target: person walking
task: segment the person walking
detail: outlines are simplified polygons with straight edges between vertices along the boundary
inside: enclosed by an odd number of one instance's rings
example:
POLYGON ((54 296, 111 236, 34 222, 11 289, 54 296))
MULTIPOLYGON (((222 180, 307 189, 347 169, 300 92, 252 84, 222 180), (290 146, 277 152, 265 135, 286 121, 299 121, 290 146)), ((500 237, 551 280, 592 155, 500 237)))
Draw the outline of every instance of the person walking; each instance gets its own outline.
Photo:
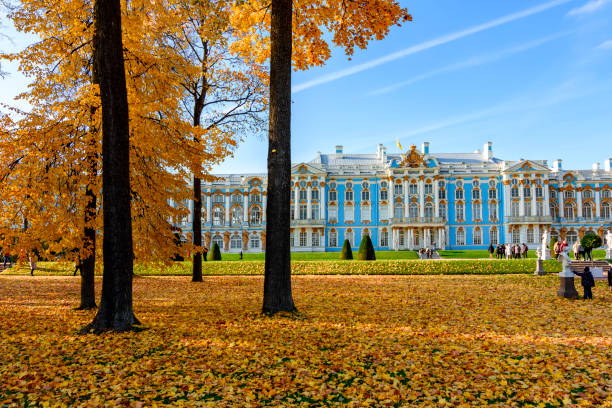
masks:
POLYGON ((592 258, 591 251, 592 253, 592 248, 585 248, 584 251, 585 255, 584 258, 585 261, 588 260, 592 262, 592 258))
POLYGON ((37 257, 35 253, 29 252, 28 254, 28 258, 31 276, 33 276, 35 268, 36 270, 37 268, 37 257))
POLYGON ((561 243, 560 241, 556 241, 554 245, 553 250, 555 255, 555 259, 558 259, 559 255, 561 251, 560 249, 561 245, 561 243))
POLYGON ((528 257, 528 247, 524 242, 523 244, 522 251, 522 255, 523 259, 527 259, 528 257))
POLYGON ((506 246, 506 252, 505 250, 506 259, 511 259, 512 251, 511 245, 509 244, 507 245, 506 246))
POLYGON ((579 260, 580 254, 580 245, 578 241, 576 241, 573 246, 572 249, 575 259, 575 260, 579 260))
POLYGON ((576 275, 581 276, 581 284, 584 290, 584 299, 593 299, 591 288, 595 286, 594 279, 589 267, 585 267, 583 272, 574 272, 576 275))
POLYGON ((490 259, 494 258, 493 257, 493 255, 494 251, 495 251, 493 246, 491 242, 488 248, 488 251, 490 255, 490 259))
POLYGON ((10 250, 6 249, 4 252, 3 269, 6 269, 6 267, 7 261, 10 269, 12 267, 12 263, 10 255, 10 250))

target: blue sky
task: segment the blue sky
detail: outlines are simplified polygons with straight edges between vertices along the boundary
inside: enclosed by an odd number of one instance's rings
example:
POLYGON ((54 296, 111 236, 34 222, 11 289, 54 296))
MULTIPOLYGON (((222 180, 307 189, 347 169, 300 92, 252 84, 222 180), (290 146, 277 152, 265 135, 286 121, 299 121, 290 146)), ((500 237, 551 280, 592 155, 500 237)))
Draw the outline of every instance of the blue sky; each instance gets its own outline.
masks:
MULTIPOLYGON (((345 153, 375 153, 377 143, 384 143, 390 152, 400 151, 395 144, 398 137, 404 147, 429 141, 433 152, 470 152, 481 147, 487 141, 492 141, 495 156, 507 160, 525 158, 554 160, 561 157, 565 168, 590 168, 591 164, 612 156, 612 0, 492 1, 415 0, 403 2, 413 16, 414 21, 392 29, 386 40, 371 43, 367 50, 357 51, 350 62, 339 48, 325 66, 293 74, 292 137, 293 162, 310 161, 317 152, 332 153, 336 144, 344 145, 345 153)), ((230 159, 215 170, 222 173, 263 172, 266 168, 267 142, 264 137, 247 135, 245 141, 230 159)), ((0 100, 5 101, 22 85, 14 74, 10 81, 1 81, 0 100)))

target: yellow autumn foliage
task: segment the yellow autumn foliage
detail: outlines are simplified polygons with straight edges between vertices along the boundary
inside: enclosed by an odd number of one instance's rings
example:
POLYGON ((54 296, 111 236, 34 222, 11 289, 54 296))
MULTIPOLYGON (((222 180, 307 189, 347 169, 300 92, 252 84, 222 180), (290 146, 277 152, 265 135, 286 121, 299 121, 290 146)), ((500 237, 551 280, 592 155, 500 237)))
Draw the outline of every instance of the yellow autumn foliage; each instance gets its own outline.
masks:
POLYGON ((147 328, 143 331, 93 337, 76 335, 76 331, 91 319, 93 313, 72 310, 78 304, 79 278, 0 276, 0 380, 0 405, 8 407, 29 406, 96 406, 311 407, 315 406, 384 407, 459 407, 480 406, 503 407, 612 407, 612 345, 612 292, 598 281, 592 301, 571 301, 556 297, 557 276, 491 276, 298 276, 293 278, 293 293, 301 311, 294 315, 266 317, 259 314, 263 276, 205 277, 204 284, 194 284, 181 277, 141 277, 134 280, 134 309, 147 328))

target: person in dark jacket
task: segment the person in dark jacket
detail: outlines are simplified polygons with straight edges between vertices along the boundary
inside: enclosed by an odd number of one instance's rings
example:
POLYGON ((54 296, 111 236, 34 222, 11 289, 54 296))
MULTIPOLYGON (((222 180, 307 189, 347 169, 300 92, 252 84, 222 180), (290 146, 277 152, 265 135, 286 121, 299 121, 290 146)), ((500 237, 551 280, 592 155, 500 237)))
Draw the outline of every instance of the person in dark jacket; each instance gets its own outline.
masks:
POLYGON ((593 299, 591 288, 595 286, 594 279, 589 267, 585 267, 583 272, 574 272, 576 275, 581 276, 581 284, 584 290, 584 299, 593 299))
POLYGON ((492 244, 493 243, 491 243, 488 248, 488 251, 490 255, 490 259, 494 258, 493 257, 493 254, 495 250, 492 244))

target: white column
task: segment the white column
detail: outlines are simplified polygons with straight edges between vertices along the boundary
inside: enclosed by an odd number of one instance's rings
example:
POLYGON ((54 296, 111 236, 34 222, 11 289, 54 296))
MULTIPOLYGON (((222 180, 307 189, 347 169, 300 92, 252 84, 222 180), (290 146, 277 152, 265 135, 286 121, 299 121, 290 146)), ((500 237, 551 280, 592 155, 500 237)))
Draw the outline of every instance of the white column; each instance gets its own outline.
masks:
POLYGON ((535 184, 531 184, 530 188, 531 192, 531 212, 532 216, 536 216, 537 214, 536 202, 537 200, 535 194, 536 186, 535 184))
POLYGON ((404 210, 404 217, 409 217, 409 204, 408 185, 408 180, 404 180, 403 182, 404 196, 404 205, 405 203, 404 210))
POLYGON ((212 194, 210 190, 206 193, 206 221, 207 223, 211 223, 212 219, 212 194))
POLYGON ((320 216, 322 220, 326 220, 327 215, 326 200, 326 196, 324 186, 320 186, 320 200, 319 198, 320 206, 320 216))
POLYGON ((559 217, 562 218, 564 217, 564 193, 563 191, 559 191, 558 194, 558 202, 559 208, 558 206, 559 213, 559 217))
POLYGON ((307 188, 307 219, 311 219, 312 217, 312 187, 309 185, 307 188))
POLYGON ((525 201, 524 192, 524 186, 523 184, 519 184, 519 216, 523 217, 524 215, 525 217, 524 205, 525 201))
POLYGON ((262 201, 263 199, 263 204, 262 209, 263 207, 262 213, 263 211, 262 218, 263 221, 265 224, 266 220, 267 202, 267 194, 262 194, 263 196, 262 201))
POLYGON ((249 198, 248 192, 247 190, 247 194, 244 195, 244 201, 243 218, 243 222, 247 224, 248 224, 248 216, 249 198))
POLYGON ((598 219, 601 215, 600 208, 600 192, 598 187, 595 192, 595 215, 598 219))
POLYGON ((424 217, 424 180, 419 178, 418 183, 419 204, 419 217, 424 217))
POLYGON ((225 226, 230 225, 230 190, 228 189, 226 193, 225 206, 225 226))
POLYGON ((294 188, 294 220, 298 220, 299 218, 299 187, 296 183, 296 185, 294 188))
POLYGON ((545 183, 544 185, 543 183, 544 197, 544 214, 545 216, 549 216, 551 215, 550 208, 550 199, 549 188, 549 184, 545 183))
POLYGON ((434 209, 433 213, 434 217, 437 217, 439 209, 439 191, 438 180, 434 180, 434 209))
POLYGON ((510 185, 504 184, 503 185, 503 201, 504 213, 505 217, 509 217, 511 215, 510 210, 511 197, 510 196, 510 185))
POLYGON ((582 191, 578 191, 577 189, 576 194, 577 211, 577 215, 579 218, 583 216, 582 211, 582 191))

